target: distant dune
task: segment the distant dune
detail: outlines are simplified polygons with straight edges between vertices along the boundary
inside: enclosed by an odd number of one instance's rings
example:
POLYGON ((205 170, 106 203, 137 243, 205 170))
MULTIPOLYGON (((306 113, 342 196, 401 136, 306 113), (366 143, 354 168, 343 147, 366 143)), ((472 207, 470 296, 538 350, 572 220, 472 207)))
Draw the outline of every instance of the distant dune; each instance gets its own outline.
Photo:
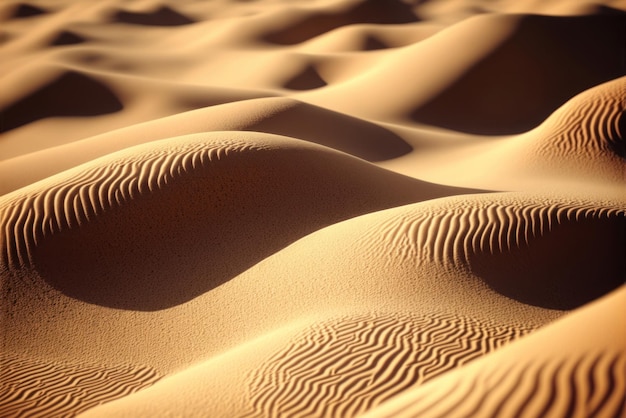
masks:
POLYGON ((5 417, 466 417, 623 416, 626 412, 626 152, 626 3, 622 0, 429 1, 301 0, 138 1, 8 0, 0 4, 0 388, 0 416, 5 417))

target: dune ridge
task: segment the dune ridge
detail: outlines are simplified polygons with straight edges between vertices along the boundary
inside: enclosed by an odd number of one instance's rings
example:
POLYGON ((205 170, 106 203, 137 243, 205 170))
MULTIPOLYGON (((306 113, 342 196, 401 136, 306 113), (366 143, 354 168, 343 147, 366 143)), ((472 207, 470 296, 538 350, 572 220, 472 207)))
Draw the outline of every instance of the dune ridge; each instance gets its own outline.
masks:
POLYGON ((626 180, 626 141, 623 136, 626 129, 626 76, 601 84, 578 95, 569 101, 555 112, 534 132, 528 133, 536 136, 531 150, 535 155, 536 163, 549 166, 558 166, 561 171, 584 170, 593 173, 604 173, 605 180, 622 181, 626 180))
POLYGON ((365 0, 108 0, 100 3, 71 0, 4 0, 0 6, 0 269, 0 416, 160 417, 165 416, 284 417, 483 416, 624 416, 626 373, 625 306, 626 258, 626 3, 622 0, 396 0, 384 2, 365 0))
POLYGON ((9 271, 35 266, 45 272, 49 284, 82 299, 97 303, 148 309, 163 308, 224 282, 261 259, 307 233, 331 223, 372 210, 449 194, 464 193, 461 189, 440 186, 402 177, 336 151, 283 137, 256 133, 217 132, 170 139, 130 148, 40 182, 39 189, 19 190, 2 197, 2 248, 0 260, 9 271), (174 292, 166 277, 172 273, 164 261, 172 258, 187 259, 193 279, 180 284, 174 292), (241 259, 238 263, 223 263, 219 258, 235 250, 241 259), (198 273, 198 263, 213 266, 210 281, 198 273), (73 257, 73 264, 59 266, 49 262, 56 257, 73 257), (118 269, 105 263, 109 256, 124 261, 118 269), (124 247, 134 254, 144 253, 140 263, 125 255, 124 247), (181 201, 188 201, 184 209, 172 212, 171 208, 181 201), (209 258, 203 247, 195 247, 199 240, 213 252, 209 258), (267 228, 258 228, 259 219, 268 224, 267 228), (142 222, 127 221, 141 215, 142 222), (156 265, 161 265, 161 273, 153 272, 156 265), (275 187, 275 193, 264 193, 270 187, 275 187), (245 208, 267 208, 248 212, 245 208), (92 277, 88 281, 71 277, 92 277), (142 287, 151 282, 147 293, 142 287), (300 177, 301 182, 293 184, 293 179, 300 177))
POLYGON ((400 264, 441 266, 450 271, 467 271, 480 277, 496 290, 514 299, 535 305, 566 310, 581 305, 620 285, 626 278, 626 267, 619 261, 626 248, 624 237, 626 213, 620 200, 603 207, 596 201, 573 201, 568 198, 555 199, 554 195, 524 195, 520 193, 500 193, 485 195, 472 195, 461 199, 450 197, 385 211, 386 216, 379 215, 359 241, 366 248, 365 252, 374 257, 383 249, 388 267, 400 264), (553 245, 563 249, 562 256, 545 257, 543 251, 553 245), (585 279, 591 274, 598 274, 605 278, 601 283, 585 279), (497 266, 498 275, 491 274, 493 266, 497 266), (541 281, 541 291, 536 291, 541 281))

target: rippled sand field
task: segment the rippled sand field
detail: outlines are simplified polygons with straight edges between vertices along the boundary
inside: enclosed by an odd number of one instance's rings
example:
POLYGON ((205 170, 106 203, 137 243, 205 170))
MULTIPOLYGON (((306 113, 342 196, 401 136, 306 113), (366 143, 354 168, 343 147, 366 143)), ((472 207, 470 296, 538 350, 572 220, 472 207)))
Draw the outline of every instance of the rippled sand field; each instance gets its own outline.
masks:
POLYGON ((622 417, 626 412, 626 1, 620 0, 472 0, 207 0, 31 0, 4 0, 0 5, 0 412, 2 417, 542 417, 622 417))

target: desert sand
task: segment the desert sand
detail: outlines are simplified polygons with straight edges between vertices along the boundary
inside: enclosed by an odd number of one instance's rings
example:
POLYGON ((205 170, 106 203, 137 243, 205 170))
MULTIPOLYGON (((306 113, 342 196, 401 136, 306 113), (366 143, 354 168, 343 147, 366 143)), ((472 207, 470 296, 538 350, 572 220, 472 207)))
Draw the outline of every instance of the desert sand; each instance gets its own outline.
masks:
POLYGON ((0 13, 0 417, 622 417, 626 415, 626 4, 624 0, 376 0, 162 0, 3 0, 0 13))

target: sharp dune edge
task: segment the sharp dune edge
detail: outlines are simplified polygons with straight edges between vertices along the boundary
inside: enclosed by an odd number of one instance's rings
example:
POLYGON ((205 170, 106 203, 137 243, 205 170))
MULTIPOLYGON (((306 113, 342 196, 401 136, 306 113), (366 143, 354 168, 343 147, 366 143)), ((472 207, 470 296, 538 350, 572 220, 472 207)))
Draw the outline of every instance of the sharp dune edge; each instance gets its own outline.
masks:
POLYGON ((143 417, 168 416, 281 417, 477 417, 522 416, 622 417, 626 412, 626 141, 626 4, 623 0, 479 1, 434 0, 194 1, 143 1, 7 0, 0 5, 0 383, 0 417, 143 417))

